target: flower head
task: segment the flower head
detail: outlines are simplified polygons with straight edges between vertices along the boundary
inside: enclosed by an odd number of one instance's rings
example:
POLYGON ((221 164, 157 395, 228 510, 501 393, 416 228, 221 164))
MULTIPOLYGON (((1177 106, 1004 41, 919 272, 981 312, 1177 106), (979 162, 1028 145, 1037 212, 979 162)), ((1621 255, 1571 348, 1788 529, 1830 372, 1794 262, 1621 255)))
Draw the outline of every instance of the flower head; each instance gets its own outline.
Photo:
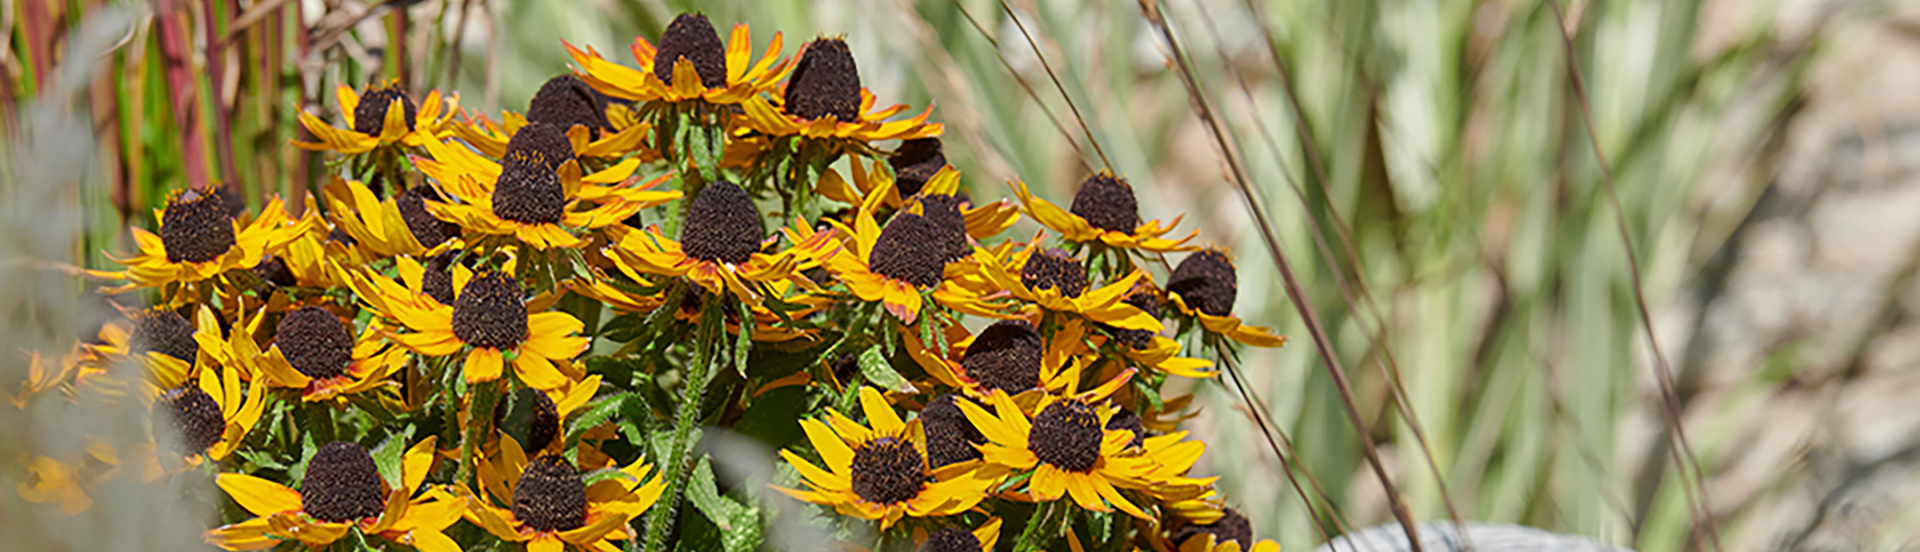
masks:
POLYGON ((454 113, 457 109, 457 96, 446 100, 444 106, 439 91, 430 92, 422 103, 416 105, 399 85, 397 80, 382 86, 370 86, 364 95, 357 93, 350 86, 340 85, 336 90, 336 96, 342 115, 347 118, 350 127, 343 129, 331 126, 313 114, 303 111, 299 115, 300 122, 319 141, 315 142, 292 141, 292 145, 302 149, 357 154, 367 152, 377 147, 398 144, 417 147, 428 141, 437 139, 448 131, 454 113))
POLYGON ((401 258, 398 263, 405 285, 368 270, 358 271, 351 279, 355 293, 375 311, 411 331, 403 334, 395 329, 381 329, 384 336, 408 350, 430 357, 445 357, 465 352, 464 376, 470 384, 500 379, 506 363, 510 361, 517 377, 528 385, 541 390, 559 389, 580 378, 567 361, 587 349, 589 338, 572 336, 585 326, 570 314, 530 306, 519 281, 503 271, 487 271, 477 275, 463 265, 452 264, 452 305, 426 295, 423 287, 425 268, 411 259, 401 258))
POLYGON ((848 46, 843 39, 822 37, 804 45, 789 79, 776 96, 780 103, 776 105, 758 96, 747 98, 743 104, 746 125, 756 131, 771 136, 800 135, 809 138, 828 138, 845 139, 863 143, 881 140, 938 137, 944 129, 940 123, 927 123, 932 108, 914 118, 890 122, 886 120, 909 107, 902 103, 877 111, 873 94, 861 86, 857 65, 848 46))
POLYGON ((1032 194, 1024 183, 1016 180, 1013 184, 1017 196, 1029 214, 1049 228, 1061 234, 1065 240, 1076 242, 1098 242, 1110 247, 1131 250, 1157 252, 1183 251, 1194 249, 1186 244, 1198 233, 1176 240, 1162 238, 1178 224, 1180 219, 1164 224, 1157 220, 1141 223, 1138 211, 1138 203, 1131 187, 1125 180, 1107 171, 1102 171, 1088 177, 1077 191, 1069 208, 1065 209, 1032 194))
POLYGON ((776 33, 763 56, 754 63, 748 25, 734 25, 724 52, 719 51, 718 35, 705 16, 700 14, 680 14, 667 28, 658 47, 641 37, 636 37, 631 46, 632 55, 639 66, 638 70, 608 61, 592 48, 581 50, 568 43, 564 46, 581 69, 576 72, 580 79, 595 89, 609 96, 635 102, 665 101, 672 102, 699 101, 716 105, 738 104, 772 87, 786 72, 789 62, 775 63, 781 51, 781 35, 776 33))
POLYGON ((628 522, 651 507, 666 488, 662 478, 647 479, 653 468, 639 459, 614 475, 587 485, 582 473, 563 456, 551 455, 529 458, 514 439, 502 438, 498 454, 481 463, 478 471, 485 496, 473 498, 464 517, 493 535, 508 542, 525 542, 530 550, 559 550, 568 545, 597 550, 610 548, 607 541, 635 537, 628 522))
POLYGON ((1024 409, 1002 391, 989 396, 992 412, 968 401, 959 406, 990 443, 981 447, 986 462, 996 468, 1033 474, 1027 482, 1028 495, 1035 501, 1052 501, 1068 495, 1081 507, 1102 512, 1117 508, 1142 519, 1153 519, 1119 491, 1124 488, 1150 498, 1193 494, 1211 481, 1184 477, 1205 446, 1198 441, 1180 442, 1184 434, 1154 437, 1135 446, 1136 433, 1128 429, 1114 429, 1108 425, 1118 408, 1102 400, 1130 379, 1129 371, 1093 390, 1078 394, 1070 384, 1064 395, 1045 395, 1032 409, 1024 409))
POLYGON ((127 259, 109 257, 126 267, 120 271, 87 271, 89 275, 125 281, 125 285, 102 290, 108 294, 171 284, 192 284, 224 276, 230 270, 254 268, 268 253, 278 252, 318 220, 309 218, 293 224, 278 199, 269 202, 259 216, 247 222, 233 218, 215 194, 187 188, 173 193, 164 208, 155 213, 161 225, 155 234, 138 228, 131 229, 140 252, 127 259))
POLYGON ((274 342, 263 352, 252 338, 267 318, 265 309, 255 313, 243 324, 239 323, 224 341, 218 331, 195 334, 202 347, 223 365, 245 367, 261 383, 300 390, 304 401, 313 402, 334 399, 341 396, 370 391, 382 387, 387 377, 405 364, 405 351, 397 347, 388 347, 375 330, 370 328, 355 341, 349 324, 331 311, 313 304, 292 310, 276 326, 274 342))
POLYGON ((829 408, 827 422, 815 419, 801 420, 802 427, 828 469, 824 469, 786 449, 780 455, 800 471, 812 490, 800 490, 774 486, 776 490, 803 501, 830 506, 844 514, 863 519, 880 521, 884 529, 904 517, 934 517, 952 515, 971 508, 984 498, 993 479, 976 477, 973 463, 954 464, 935 470, 928 462, 927 440, 920 420, 903 423, 881 394, 872 387, 861 387, 859 400, 871 427, 861 425, 829 408))
POLYGON ((312 548, 323 548, 345 537, 351 529, 430 552, 457 552, 461 548, 442 532, 458 520, 468 500, 434 487, 415 497, 433 463, 436 439, 431 436, 407 450, 403 458, 400 481, 384 481, 367 449, 353 442, 335 442, 321 446, 310 459, 299 491, 259 477, 237 473, 222 473, 215 482, 245 509, 258 517, 206 531, 206 541, 227 550, 261 550, 294 540, 312 548))
POLYGON ((715 294, 728 291, 751 306, 758 305, 773 282, 805 278, 799 274, 803 266, 837 254, 840 245, 831 231, 800 235, 790 234, 794 247, 770 254, 761 252, 766 242, 761 239, 760 215, 746 192, 730 182, 716 181, 707 184, 693 199, 678 242, 666 237, 655 227, 627 233, 611 251, 613 262, 621 271, 637 277, 643 274, 682 278, 715 294))
POLYGON ((1207 249, 1188 256, 1177 265, 1168 282, 1169 295, 1181 313, 1198 321, 1208 332, 1255 347, 1279 347, 1285 343, 1285 338, 1274 334, 1271 329, 1245 324, 1230 311, 1237 294, 1237 279, 1231 257, 1223 250, 1207 249))
POLYGON ((1170 539, 1180 552, 1239 552, 1243 550, 1251 552, 1279 552, 1279 546, 1271 540, 1255 540, 1250 522, 1244 515, 1231 508, 1221 509, 1221 516, 1207 523, 1191 522, 1181 526, 1174 532, 1170 539))
MULTIPOLYGON (((415 159, 417 166, 459 202, 427 201, 427 208, 438 217, 455 222, 469 232, 487 235, 510 235, 538 249, 579 247, 585 243, 572 229, 598 230, 616 224, 640 210, 679 198, 678 191, 657 191, 650 189, 664 181, 664 176, 640 185, 628 178, 640 164, 639 159, 628 159, 598 172, 583 175, 577 159, 557 159, 574 153, 565 149, 533 123, 516 135, 522 145, 508 148, 507 156, 498 162, 481 156, 466 148, 435 141, 426 145, 434 159, 415 159)), ((580 141, 570 138, 568 142, 575 145, 580 141)))

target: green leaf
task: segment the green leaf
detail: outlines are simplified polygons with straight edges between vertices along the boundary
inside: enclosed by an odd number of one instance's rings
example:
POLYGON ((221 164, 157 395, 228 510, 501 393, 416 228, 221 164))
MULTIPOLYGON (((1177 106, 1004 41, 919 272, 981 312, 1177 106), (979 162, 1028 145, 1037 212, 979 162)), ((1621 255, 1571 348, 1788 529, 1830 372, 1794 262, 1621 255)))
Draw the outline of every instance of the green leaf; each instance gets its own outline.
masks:
POLYGON ((740 434, 754 438, 772 448, 783 448, 795 443, 804 435, 799 422, 807 408, 810 391, 810 386, 788 386, 765 392, 753 398, 734 430, 740 434))
POLYGON ((409 425, 392 434, 371 452, 374 461, 382 477, 393 488, 400 488, 402 480, 402 461, 414 428, 409 425))
POLYGON ((760 542, 760 526, 756 509, 739 503, 718 493, 710 463, 706 458, 702 458, 696 466, 686 492, 687 499, 718 528, 722 537, 722 550, 729 552, 744 552, 757 549, 760 542))
POLYGON ((895 370, 887 360, 879 346, 869 348, 862 352, 858 358, 860 368, 867 381, 884 388, 903 393, 917 393, 918 389, 909 381, 895 370))

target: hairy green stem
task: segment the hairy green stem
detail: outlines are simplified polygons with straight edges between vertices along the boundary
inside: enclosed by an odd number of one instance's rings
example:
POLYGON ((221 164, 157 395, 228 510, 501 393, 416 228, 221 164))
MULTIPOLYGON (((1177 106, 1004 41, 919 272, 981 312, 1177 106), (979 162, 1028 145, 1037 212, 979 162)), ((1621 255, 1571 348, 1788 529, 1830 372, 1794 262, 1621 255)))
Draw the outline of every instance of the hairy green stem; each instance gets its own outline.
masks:
POLYGON ((719 361, 715 342, 719 339, 715 334, 724 327, 723 310, 718 301, 708 301, 702 311, 702 317, 686 377, 666 460, 662 462, 663 476, 667 478, 668 485, 659 503, 648 513, 646 551, 659 552, 665 550, 667 533, 675 518, 675 511, 690 471, 692 447, 688 441, 697 422, 702 401, 710 375, 719 361))
POLYGON ((472 476, 475 464, 474 455, 491 431, 492 412, 500 396, 498 382, 489 382, 470 386, 469 391, 471 398, 468 411, 468 422, 466 436, 462 441, 460 462, 455 481, 465 484, 472 476))

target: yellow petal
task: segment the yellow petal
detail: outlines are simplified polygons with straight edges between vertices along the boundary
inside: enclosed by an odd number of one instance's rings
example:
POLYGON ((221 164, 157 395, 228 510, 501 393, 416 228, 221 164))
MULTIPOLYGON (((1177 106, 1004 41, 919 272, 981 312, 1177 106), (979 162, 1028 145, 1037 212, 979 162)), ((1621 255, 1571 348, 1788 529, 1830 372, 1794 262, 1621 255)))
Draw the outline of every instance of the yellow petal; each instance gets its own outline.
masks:
POLYGON ((216 484, 248 511, 260 516, 267 516, 277 513, 299 511, 302 506, 301 498, 298 492, 272 481, 249 475, 234 473, 223 473, 217 477, 216 484))
POLYGON ((466 381, 471 384, 497 380, 502 375, 503 361, 500 351, 495 349, 475 347, 467 356, 464 370, 466 381))

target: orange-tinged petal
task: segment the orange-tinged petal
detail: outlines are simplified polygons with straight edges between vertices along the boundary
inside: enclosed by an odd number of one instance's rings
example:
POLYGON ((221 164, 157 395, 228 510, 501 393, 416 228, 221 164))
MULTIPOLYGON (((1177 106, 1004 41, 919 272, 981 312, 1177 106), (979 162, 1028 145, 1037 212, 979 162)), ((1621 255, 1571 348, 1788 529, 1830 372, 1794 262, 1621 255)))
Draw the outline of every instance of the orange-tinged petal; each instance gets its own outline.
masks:
POLYGON ((497 380, 502 375, 503 363, 501 352, 495 349, 481 347, 477 347, 468 353, 465 363, 464 373, 467 383, 478 383, 497 380))

